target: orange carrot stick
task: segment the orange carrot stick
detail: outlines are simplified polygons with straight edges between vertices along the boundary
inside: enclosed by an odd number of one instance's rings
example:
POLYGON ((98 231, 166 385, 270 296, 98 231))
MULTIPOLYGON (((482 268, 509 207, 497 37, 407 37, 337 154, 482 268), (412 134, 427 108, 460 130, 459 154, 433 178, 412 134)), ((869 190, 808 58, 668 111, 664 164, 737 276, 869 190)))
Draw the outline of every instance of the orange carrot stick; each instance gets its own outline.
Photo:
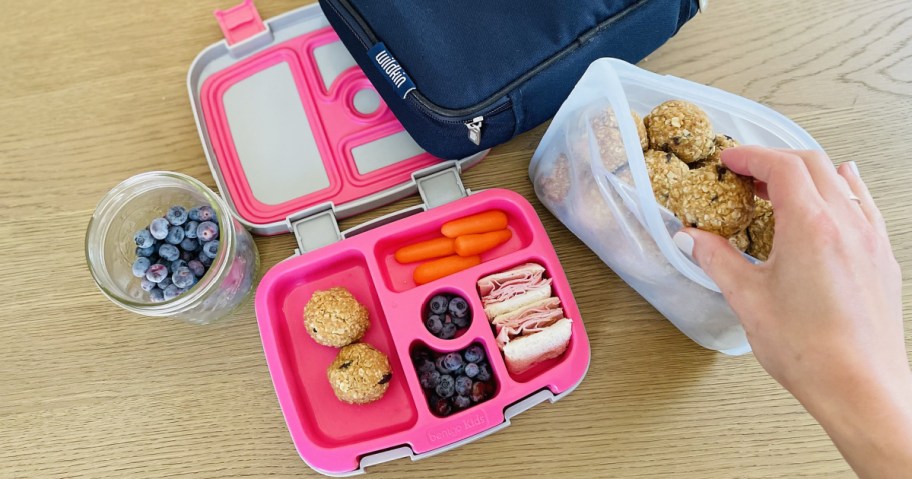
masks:
POLYGON ((478 256, 463 257, 454 255, 427 262, 418 266, 414 272, 413 278, 417 285, 421 285, 444 277, 480 264, 482 259, 478 256))
POLYGON ((508 229, 505 229, 487 233, 463 235, 455 239, 455 252, 460 256, 466 257, 467 256, 479 255, 500 245, 505 243, 511 239, 513 233, 508 229))
POLYGON ((455 238, 463 235, 485 233, 505 229, 508 224, 508 220, 507 216, 503 211, 497 210, 492 210, 454 220, 446 223, 442 226, 441 231, 444 236, 451 238, 455 238))
POLYGON ((400 263, 410 263, 432 259, 451 255, 455 252, 453 238, 437 238, 403 247, 396 251, 395 256, 396 260, 400 263))

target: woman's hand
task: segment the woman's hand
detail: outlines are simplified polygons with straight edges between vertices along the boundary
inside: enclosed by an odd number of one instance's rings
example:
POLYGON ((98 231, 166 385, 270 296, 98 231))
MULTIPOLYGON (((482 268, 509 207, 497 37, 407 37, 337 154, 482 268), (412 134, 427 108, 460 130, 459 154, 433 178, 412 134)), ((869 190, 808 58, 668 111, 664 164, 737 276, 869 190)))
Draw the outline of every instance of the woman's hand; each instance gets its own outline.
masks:
POLYGON ((836 169, 823 152, 775 150, 756 147, 742 147, 725 150, 721 159, 732 171, 756 178, 759 193, 773 202, 776 238, 767 263, 752 265, 721 236, 689 228, 674 238, 685 251, 692 247, 692 256, 718 285, 741 321, 759 363, 818 419, 855 470, 863 476, 896 477, 912 474, 912 380, 903 333, 900 269, 892 252, 884 221, 853 162, 836 169))

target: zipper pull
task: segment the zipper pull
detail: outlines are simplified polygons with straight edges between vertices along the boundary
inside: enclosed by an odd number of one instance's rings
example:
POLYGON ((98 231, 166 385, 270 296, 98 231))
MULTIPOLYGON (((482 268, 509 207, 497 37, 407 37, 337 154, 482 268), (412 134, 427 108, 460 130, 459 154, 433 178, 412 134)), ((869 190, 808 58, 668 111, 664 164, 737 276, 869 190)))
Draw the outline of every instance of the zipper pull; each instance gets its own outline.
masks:
POLYGON ((480 145, 481 137, 481 130, 483 122, 483 116, 478 116, 471 121, 465 123, 469 131, 468 134, 468 139, 476 145, 480 145))

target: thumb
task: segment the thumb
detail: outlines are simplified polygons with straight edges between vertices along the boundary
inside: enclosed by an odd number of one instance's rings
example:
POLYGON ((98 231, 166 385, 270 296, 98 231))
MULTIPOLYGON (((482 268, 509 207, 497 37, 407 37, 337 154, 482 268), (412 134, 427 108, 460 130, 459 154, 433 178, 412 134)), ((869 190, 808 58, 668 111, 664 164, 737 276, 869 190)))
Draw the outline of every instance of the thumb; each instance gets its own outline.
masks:
POLYGON ((691 255, 698 264, 713 280, 726 296, 745 282, 752 271, 753 265, 737 250, 732 246, 728 240, 718 235, 693 228, 685 228, 675 234, 673 238, 676 245, 684 252, 691 255))

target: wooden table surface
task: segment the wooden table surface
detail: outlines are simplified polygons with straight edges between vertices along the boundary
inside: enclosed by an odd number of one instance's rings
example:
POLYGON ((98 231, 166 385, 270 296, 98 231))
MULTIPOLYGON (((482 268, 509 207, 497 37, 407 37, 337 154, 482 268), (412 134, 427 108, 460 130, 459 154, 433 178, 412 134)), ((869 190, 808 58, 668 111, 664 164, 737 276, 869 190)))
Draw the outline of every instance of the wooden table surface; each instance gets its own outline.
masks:
MULTIPOLYGON (((187 173, 214 187, 195 128, 185 86, 186 71, 198 52, 221 37, 210 11, 230 6, 234 1, 49 0, 42 2, 0 1, 0 350, 0 477, 152 477, 315 476, 297 455, 285 426, 267 370, 251 304, 225 323, 204 327, 131 315, 108 302, 97 290, 84 264, 84 230, 97 200, 119 181, 139 172, 162 169, 187 173)), ((763 372, 751 355, 731 358, 700 348, 676 330, 544 210, 533 195, 526 173, 528 161, 544 130, 542 126, 498 148, 464 178, 472 188, 500 186, 522 192, 538 209, 569 275, 592 345, 592 367, 579 389, 558 403, 541 405, 518 417, 508 429, 463 448, 415 463, 401 460, 371 468, 373 477, 525 477, 533 474, 593 477, 750 477, 849 476, 851 472, 825 434, 800 405, 763 372)), ((641 66, 715 86, 767 104, 792 117, 821 143, 836 162, 856 160, 885 215, 897 255, 906 272, 903 292, 907 329, 911 329, 912 192, 912 7, 907 0, 786 2, 716 1, 641 66)), ((287 235, 257 239, 264 270, 291 254, 294 239, 287 235)), ((302 0, 259 1, 264 19, 301 6, 302 0)), ((347 227, 371 215, 344 222, 347 227)))

